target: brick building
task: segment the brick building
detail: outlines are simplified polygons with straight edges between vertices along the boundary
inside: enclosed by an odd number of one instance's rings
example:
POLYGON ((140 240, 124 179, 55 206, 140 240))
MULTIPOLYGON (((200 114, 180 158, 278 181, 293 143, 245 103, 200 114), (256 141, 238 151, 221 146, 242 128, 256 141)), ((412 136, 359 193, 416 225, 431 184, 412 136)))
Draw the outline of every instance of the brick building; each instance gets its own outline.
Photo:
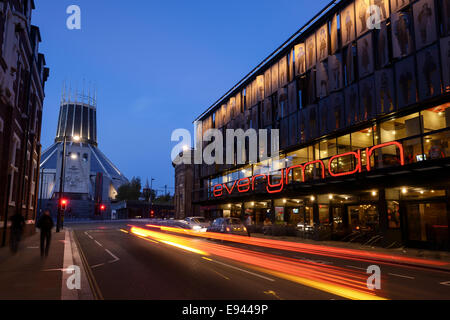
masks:
POLYGON ((49 75, 49 69, 45 67, 46 63, 43 54, 39 53, 39 44, 41 40, 40 32, 38 27, 31 25, 31 16, 34 5, 34 0, 7 0, 0 2, 0 182, 0 243, 5 243, 8 239, 5 227, 9 226, 8 218, 17 212, 21 213, 27 222, 25 233, 30 235, 34 230, 34 224, 36 217, 39 171, 41 126, 45 83, 49 75))

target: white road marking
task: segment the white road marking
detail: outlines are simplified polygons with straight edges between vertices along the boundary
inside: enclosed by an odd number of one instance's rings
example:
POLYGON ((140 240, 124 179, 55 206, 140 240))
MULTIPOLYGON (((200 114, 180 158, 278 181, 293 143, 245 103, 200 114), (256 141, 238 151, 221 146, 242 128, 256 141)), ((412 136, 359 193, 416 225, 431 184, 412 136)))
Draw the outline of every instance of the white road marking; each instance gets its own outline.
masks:
POLYGON ((120 260, 117 256, 115 256, 112 252, 107 249, 105 249, 106 252, 111 255, 114 259, 113 261, 109 261, 108 263, 114 263, 120 260))
POLYGON ((94 269, 105 265, 105 263, 101 263, 103 264, 99 264, 91 266, 91 269, 94 269))
POLYGON ((27 247, 27 249, 39 249, 39 247, 27 247))
POLYGON ((450 281, 446 281, 448 282, 442 282, 439 284, 446 286, 450 286, 450 281))
POLYGON ((409 279, 414 280, 415 278, 413 277, 402 275, 390 273, 388 273, 389 275, 397 277, 409 279))
POLYGON ((367 269, 354 266, 347 265, 346 267, 355 269, 367 271, 367 269))
POLYGON ((275 280, 249 271, 230 265, 218 261, 212 260, 210 261, 221 265, 228 267, 232 269, 238 270, 245 273, 250 274, 254 276, 259 277, 266 280, 273 282, 275 281, 275 280))
POLYGON ((94 238, 90 235, 89 234, 87 231, 83 233, 90 238, 92 240, 94 240, 94 238))
POLYGON ((94 240, 95 243, 101 247, 103 247, 103 245, 99 242, 96 240, 94 240))

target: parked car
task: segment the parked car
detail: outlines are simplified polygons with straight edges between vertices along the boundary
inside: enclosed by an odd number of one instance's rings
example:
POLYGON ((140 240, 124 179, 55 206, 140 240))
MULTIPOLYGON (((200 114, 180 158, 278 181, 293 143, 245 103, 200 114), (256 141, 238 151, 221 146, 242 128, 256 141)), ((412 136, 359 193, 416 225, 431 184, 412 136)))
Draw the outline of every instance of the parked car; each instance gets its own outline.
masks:
POLYGON ((208 232, 212 232, 232 234, 247 236, 248 236, 248 233, 246 228, 242 223, 240 219, 234 218, 217 218, 211 225, 207 230, 208 232))
POLYGON ((188 217, 183 220, 187 222, 187 223, 195 226, 196 225, 200 226, 203 228, 208 228, 211 224, 203 217, 188 217))

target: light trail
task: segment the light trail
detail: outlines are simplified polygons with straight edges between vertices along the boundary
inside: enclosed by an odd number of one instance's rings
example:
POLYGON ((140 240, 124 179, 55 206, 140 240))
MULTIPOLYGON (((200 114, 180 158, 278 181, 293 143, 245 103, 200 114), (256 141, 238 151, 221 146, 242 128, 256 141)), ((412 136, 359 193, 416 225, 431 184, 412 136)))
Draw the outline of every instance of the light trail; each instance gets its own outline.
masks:
POLYGON ((185 235, 202 238, 220 240, 257 246, 282 250, 325 256, 336 258, 342 258, 365 262, 373 262, 373 261, 397 264, 409 264, 436 267, 442 267, 450 265, 443 261, 397 256, 381 253, 371 252, 367 252, 360 250, 340 248, 320 245, 316 245, 270 239, 250 237, 236 235, 207 232, 203 233, 190 230, 163 226, 151 225, 145 225, 153 229, 185 235))
POLYGON ((366 283, 368 275, 363 272, 355 271, 351 272, 347 269, 335 266, 325 265, 309 261, 301 261, 297 259, 285 257, 217 244, 198 240, 194 238, 189 238, 158 231, 155 231, 132 226, 130 233, 134 235, 174 246, 190 252, 201 254, 203 259, 212 263, 217 262, 210 256, 215 256, 232 260, 254 270, 268 274, 323 291, 349 299, 368 300, 377 300, 384 299, 368 289, 366 283))

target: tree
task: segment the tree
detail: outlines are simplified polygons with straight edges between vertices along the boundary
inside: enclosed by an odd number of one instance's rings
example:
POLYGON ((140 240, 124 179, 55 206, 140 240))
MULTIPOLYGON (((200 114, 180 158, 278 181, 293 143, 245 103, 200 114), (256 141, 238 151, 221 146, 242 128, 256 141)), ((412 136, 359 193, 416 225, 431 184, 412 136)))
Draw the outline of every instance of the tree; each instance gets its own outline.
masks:
POLYGON ((132 182, 130 182, 119 187, 118 192, 116 199, 116 200, 121 201, 135 201, 139 200, 141 193, 141 181, 139 177, 133 177, 131 181, 132 182))

